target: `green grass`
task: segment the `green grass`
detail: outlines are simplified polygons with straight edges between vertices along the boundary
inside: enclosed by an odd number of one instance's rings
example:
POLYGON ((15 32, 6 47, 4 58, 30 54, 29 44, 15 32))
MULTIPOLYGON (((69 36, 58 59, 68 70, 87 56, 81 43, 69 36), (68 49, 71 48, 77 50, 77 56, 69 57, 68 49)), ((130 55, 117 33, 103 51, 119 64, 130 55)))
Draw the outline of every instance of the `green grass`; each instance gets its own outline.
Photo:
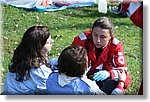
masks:
POLYGON ((49 28, 52 35, 52 39, 54 40, 53 48, 52 49, 49 53, 49 57, 51 58, 58 57, 61 52, 66 46, 70 45, 73 40, 73 38, 79 34, 84 30, 91 29, 93 22, 98 18, 102 16, 106 16, 110 18, 113 22, 115 26, 115 32, 114 34, 116 38, 123 42, 124 46, 125 54, 128 67, 129 74, 130 74, 132 78, 132 82, 128 89, 126 90, 126 94, 131 95, 136 95, 138 91, 140 84, 142 76, 142 48, 143 43, 142 38, 143 38, 142 34, 142 30, 134 25, 130 20, 128 17, 119 16, 111 13, 109 12, 106 14, 98 13, 97 6, 87 7, 78 8, 72 9, 66 9, 62 11, 50 12, 45 12, 27 11, 23 9, 19 9, 14 7, 4 5, 3 7, 2 5, 3 11, 3 27, 2 25, 3 31, 2 35, 3 37, 3 63, 2 61, 3 67, 3 82, 5 79, 5 77, 8 70, 8 66, 12 57, 13 53, 13 50, 16 48, 20 41, 24 33, 29 26, 38 25, 45 25, 49 28))

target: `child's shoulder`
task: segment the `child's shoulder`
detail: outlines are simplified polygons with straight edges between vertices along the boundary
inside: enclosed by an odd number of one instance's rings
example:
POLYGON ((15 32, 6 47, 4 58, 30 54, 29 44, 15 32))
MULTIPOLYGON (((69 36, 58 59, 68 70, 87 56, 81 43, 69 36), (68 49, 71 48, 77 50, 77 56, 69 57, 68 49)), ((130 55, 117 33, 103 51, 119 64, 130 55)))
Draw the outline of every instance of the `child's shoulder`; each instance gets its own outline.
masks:
POLYGON ((52 74, 52 70, 48 67, 45 65, 41 65, 40 67, 36 68, 32 67, 34 68, 31 68, 31 70, 30 75, 42 77, 45 78, 43 77, 48 77, 51 72, 52 74))

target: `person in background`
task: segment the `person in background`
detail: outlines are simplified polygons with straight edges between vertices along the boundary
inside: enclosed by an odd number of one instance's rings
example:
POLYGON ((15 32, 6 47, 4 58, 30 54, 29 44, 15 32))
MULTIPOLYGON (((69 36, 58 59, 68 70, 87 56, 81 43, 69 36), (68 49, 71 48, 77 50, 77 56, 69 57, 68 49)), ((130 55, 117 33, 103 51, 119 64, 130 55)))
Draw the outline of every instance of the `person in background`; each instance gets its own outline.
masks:
POLYGON ((100 89, 108 94, 111 94, 113 90, 117 87, 119 81, 117 70, 122 69, 120 70, 124 70, 127 76, 126 77, 125 84, 123 88, 126 89, 129 85, 131 83, 131 79, 129 73, 127 72, 127 68, 126 61, 124 56, 124 52, 122 43, 117 39, 113 36, 113 32, 114 28, 113 24, 109 18, 105 17, 101 17, 95 21, 93 25, 92 30, 89 30, 85 31, 76 37, 75 36, 73 43, 72 41, 72 45, 79 45, 83 47, 87 50, 88 60, 88 67, 86 75, 87 75, 89 79, 94 80, 95 80, 98 85, 100 89), (110 90, 104 90, 107 88, 102 88, 105 82, 109 82, 113 84, 111 86, 108 84, 110 88, 110 90))
POLYGON ((121 14, 126 13, 130 19, 134 24, 142 29, 143 29, 143 0, 110 0, 108 1, 112 3, 121 1, 121 3, 117 6, 110 7, 110 12, 114 13, 115 14, 121 14))
MULTIPOLYGON (((47 90, 47 94, 52 95, 103 95, 101 94, 105 95, 107 94, 102 91, 101 91, 95 82, 87 78, 87 77, 85 74, 87 69, 88 63, 88 58, 86 49, 80 46, 69 46, 63 50, 58 59, 58 63, 57 67, 58 71, 55 71, 50 74, 47 80, 46 84, 47 90)), ((125 79, 126 81, 126 76, 125 71, 120 72, 118 69, 119 79, 120 80, 121 80, 118 84, 117 88, 114 89, 111 94, 123 94, 124 92, 124 88, 123 90, 124 84, 125 79)))
MULTIPOLYGON (((122 12, 126 12, 130 18, 131 20, 135 25, 143 30, 143 0, 122 0, 120 4, 116 7, 113 7, 110 9, 112 13, 120 14, 122 12), (115 9, 116 8, 118 9, 115 9)), ((143 95, 143 79, 142 79, 140 87, 138 93, 138 95, 143 95)), ((109 2, 114 3, 114 2, 118 2, 120 0, 109 0, 109 2)))
POLYGON ((52 71, 51 71, 49 63, 47 63, 48 61, 47 54, 51 49, 52 45, 52 41, 50 33, 48 27, 44 26, 32 26, 31 28, 30 26, 24 34, 22 40, 18 46, 14 51, 13 57, 10 65, 8 69, 8 71, 4 84, 2 91, 2 94, 5 95, 16 95, 29 94, 27 95, 34 94, 46 94, 46 81, 49 75, 52 71))

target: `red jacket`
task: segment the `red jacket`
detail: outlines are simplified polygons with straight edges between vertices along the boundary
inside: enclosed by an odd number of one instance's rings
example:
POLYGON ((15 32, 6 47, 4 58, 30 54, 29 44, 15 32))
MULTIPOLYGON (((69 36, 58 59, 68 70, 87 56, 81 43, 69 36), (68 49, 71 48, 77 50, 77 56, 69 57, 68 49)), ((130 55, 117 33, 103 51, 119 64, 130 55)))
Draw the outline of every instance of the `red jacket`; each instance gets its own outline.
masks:
POLYGON ((121 6, 121 10, 129 12, 128 13, 128 17, 129 15, 130 19, 134 24, 142 29, 143 29, 143 2, 138 2, 136 3, 132 2, 130 3, 122 3, 121 6))
MULTIPOLYGON (((88 72, 87 71, 87 76, 93 75, 96 69, 101 70, 107 70, 109 72, 112 79, 116 79, 118 78, 118 74, 116 69, 119 68, 125 68, 127 71, 127 67, 126 62, 124 56, 124 52, 122 47, 122 43, 120 41, 113 37, 112 36, 109 42, 105 48, 103 50, 98 59, 97 61, 96 58, 96 54, 94 49, 95 47, 93 42, 91 39, 87 44, 87 45, 89 49, 87 49, 88 55, 89 66, 90 68, 88 72)), ((87 39, 91 37, 91 32, 93 32, 89 30, 87 31, 83 31, 85 32, 79 35, 80 36, 75 37, 73 42, 72 45, 79 45, 85 48, 85 44, 87 39)), ((125 87, 123 88, 127 88, 131 81, 131 79, 127 72, 126 70, 127 78, 125 82, 125 87)))

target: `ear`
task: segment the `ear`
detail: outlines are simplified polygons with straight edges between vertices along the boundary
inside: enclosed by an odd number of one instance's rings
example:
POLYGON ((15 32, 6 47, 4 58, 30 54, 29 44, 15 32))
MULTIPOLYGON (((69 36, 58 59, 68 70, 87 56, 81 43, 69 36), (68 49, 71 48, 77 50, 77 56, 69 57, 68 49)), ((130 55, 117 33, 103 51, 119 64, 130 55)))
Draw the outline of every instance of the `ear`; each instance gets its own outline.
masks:
POLYGON ((109 41, 111 38, 111 36, 109 36, 109 41))
POLYGON ((110 34, 109 39, 110 40, 113 34, 110 34))

